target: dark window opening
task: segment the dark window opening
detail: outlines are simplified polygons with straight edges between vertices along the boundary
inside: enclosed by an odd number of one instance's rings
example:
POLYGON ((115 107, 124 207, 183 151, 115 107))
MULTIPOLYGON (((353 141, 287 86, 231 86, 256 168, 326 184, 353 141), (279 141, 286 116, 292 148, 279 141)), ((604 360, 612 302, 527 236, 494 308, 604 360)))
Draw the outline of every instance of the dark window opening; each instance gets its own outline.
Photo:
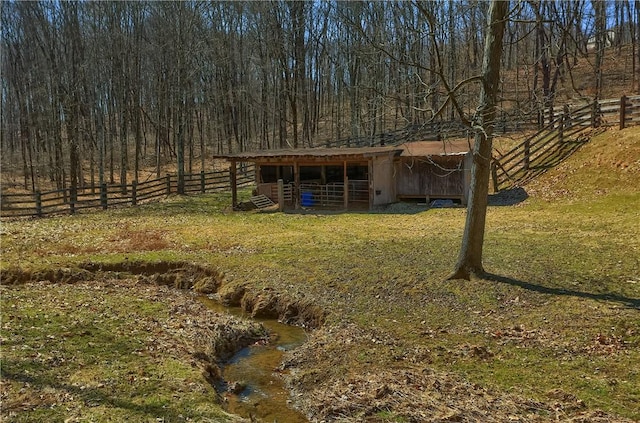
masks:
MULTIPOLYGON (((325 166, 300 166, 299 170, 301 182, 314 182, 323 184, 344 182, 344 167, 341 165, 327 165, 325 166)), ((276 183, 279 179, 283 179, 284 184, 294 182, 293 166, 260 165, 260 179, 262 183, 276 183)), ((368 180, 368 165, 347 165, 347 177, 351 180, 368 180)))
POLYGON ((368 166, 364 165, 351 165, 347 167, 347 177, 351 180, 368 180, 368 166))
POLYGON ((261 165, 260 168, 261 179, 262 183, 277 183, 278 179, 283 179, 284 184, 290 183, 294 181, 293 172, 293 166, 283 166, 265 165, 261 165))
POLYGON ((300 174, 300 182, 316 182, 320 183, 322 179, 322 167, 318 166, 300 166, 299 170, 300 174))

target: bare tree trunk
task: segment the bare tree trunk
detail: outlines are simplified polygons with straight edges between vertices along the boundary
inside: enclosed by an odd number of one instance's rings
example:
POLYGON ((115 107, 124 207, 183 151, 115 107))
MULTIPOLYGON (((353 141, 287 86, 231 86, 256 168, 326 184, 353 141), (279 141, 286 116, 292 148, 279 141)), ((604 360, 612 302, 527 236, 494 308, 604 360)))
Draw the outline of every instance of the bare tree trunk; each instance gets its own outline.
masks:
POLYGON ((640 0, 635 0, 634 4, 636 13, 635 36, 634 50, 637 48, 635 55, 636 64, 635 69, 635 81, 634 90, 636 93, 640 93, 640 0))
POLYGON ((592 4, 595 12, 596 48, 596 55, 594 68, 595 72, 595 93, 596 99, 602 99, 602 94, 603 82, 602 67, 604 56, 604 51, 606 44, 606 4, 605 0, 592 0, 592 4))
POLYGON ((471 275, 483 276, 485 274, 482 262, 483 245, 488 197, 488 191, 491 159, 493 127, 496 113, 497 96, 499 89, 502 48, 502 42, 505 26, 505 20, 509 7, 508 1, 493 0, 489 7, 488 29, 485 38, 480 104, 475 121, 475 144, 473 150, 473 162, 471 172, 471 182, 466 222, 460 253, 454 272, 450 275, 448 279, 470 279, 471 275))

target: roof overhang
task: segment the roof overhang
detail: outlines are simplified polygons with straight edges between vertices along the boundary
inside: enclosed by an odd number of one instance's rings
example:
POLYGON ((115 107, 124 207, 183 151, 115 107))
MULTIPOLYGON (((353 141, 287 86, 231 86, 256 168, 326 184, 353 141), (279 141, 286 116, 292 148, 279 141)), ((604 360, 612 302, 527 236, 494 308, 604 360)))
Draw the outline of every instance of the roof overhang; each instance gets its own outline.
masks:
POLYGON ((473 147, 473 141, 461 140, 448 140, 444 141, 418 141, 405 143, 399 146, 402 150, 401 157, 421 157, 444 156, 450 156, 465 155, 471 151, 473 147))
POLYGON ((344 161, 365 160, 369 158, 382 156, 405 157, 454 156, 467 154, 473 148, 473 142, 465 140, 454 140, 452 141, 417 141, 405 143, 399 146, 323 148, 285 149, 255 151, 213 156, 214 158, 223 159, 233 162, 243 161, 252 162, 287 162, 310 161, 316 162, 331 161, 344 161))
POLYGON ((213 157, 233 161, 247 161, 252 162, 278 160, 298 161, 307 160, 311 161, 338 160, 357 160, 366 159, 372 157, 390 155, 396 156, 402 154, 402 149, 395 147, 359 147, 351 148, 345 147, 343 148, 315 148, 293 149, 266 150, 251 152, 243 152, 225 155, 218 155, 213 157))

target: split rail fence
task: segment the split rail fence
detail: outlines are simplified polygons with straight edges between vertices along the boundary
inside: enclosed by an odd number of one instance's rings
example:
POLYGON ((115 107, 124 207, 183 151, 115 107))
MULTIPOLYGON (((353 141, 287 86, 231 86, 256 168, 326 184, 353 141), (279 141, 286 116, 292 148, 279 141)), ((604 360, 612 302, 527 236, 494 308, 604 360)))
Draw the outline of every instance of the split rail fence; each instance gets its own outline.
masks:
MULTIPOLYGON (((495 191, 522 185, 562 161, 589 140, 588 129, 617 125, 622 129, 628 126, 640 124, 640 96, 624 96, 620 99, 602 100, 578 106, 565 106, 561 114, 553 116, 551 122, 517 146, 503 154, 492 158, 492 178, 495 191)), ((139 183, 135 181, 128 185, 104 185, 83 190, 63 189, 47 191, 38 191, 28 194, 0 194, 0 217, 40 217, 67 213, 72 214, 85 209, 106 209, 121 206, 131 206, 165 197, 178 191, 178 176, 168 174, 163 177, 139 183)), ((426 132, 450 135, 469 131, 450 122, 422 126, 417 130, 406 129, 389 134, 382 134, 376 139, 354 139, 349 142, 342 140, 331 146, 393 145, 406 141, 426 132)), ((230 190, 230 176, 228 170, 185 174, 183 194, 220 192, 230 190)), ((254 165, 246 165, 237 173, 237 186, 247 186, 254 182, 254 165)))
POLYGON ((558 115, 547 125, 515 147, 503 154, 493 157, 492 164, 492 179, 495 192, 524 184, 549 169, 557 165, 576 151, 580 146, 589 141, 590 137, 588 130, 601 127, 617 126, 621 129, 630 126, 640 124, 640 96, 624 97, 619 99, 595 101, 591 103, 577 106, 565 105, 562 112, 558 115))
MULTIPOLYGON (((39 191, 29 194, 2 194, 0 198, 1 217, 41 217, 59 214, 73 214, 85 209, 105 209, 121 206, 134 206, 141 203, 159 199, 178 192, 179 181, 177 175, 166 174, 166 176, 142 182, 135 181, 127 185, 107 185, 75 191, 71 188, 46 191, 39 191)), ((214 171, 184 175, 184 187, 183 194, 200 194, 224 191, 228 191, 230 186, 229 171, 214 171)), ((242 171, 238 172, 237 180, 238 186, 246 186, 254 182, 254 165, 247 165, 242 171)))

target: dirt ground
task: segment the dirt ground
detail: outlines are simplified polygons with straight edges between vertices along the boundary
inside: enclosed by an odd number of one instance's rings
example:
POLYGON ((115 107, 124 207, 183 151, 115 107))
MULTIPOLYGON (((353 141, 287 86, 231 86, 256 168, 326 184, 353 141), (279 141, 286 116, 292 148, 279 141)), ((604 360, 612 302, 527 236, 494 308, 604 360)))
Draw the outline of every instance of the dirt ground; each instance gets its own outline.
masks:
MULTIPOLYGON (((288 369, 287 383, 297 406, 314 422, 330 421, 347 422, 386 422, 390 421, 419 422, 632 422, 597 410, 587 410, 584 403, 571 394, 556 390, 547 393, 547 401, 535 401, 515 395, 492 391, 467 381, 459 376, 438 371, 429 367, 430 356, 434 352, 418 348, 395 355, 396 363, 383 368, 372 362, 366 371, 353 372, 344 366, 357 350, 362 355, 369 351, 373 354, 382 348, 393 349, 397 341, 373 333, 369 333, 352 325, 346 325, 339 327, 323 328, 314 332, 309 342, 288 355, 282 369, 288 369)), ((470 346, 464 353, 483 361, 492 353, 482 346, 470 346)))

